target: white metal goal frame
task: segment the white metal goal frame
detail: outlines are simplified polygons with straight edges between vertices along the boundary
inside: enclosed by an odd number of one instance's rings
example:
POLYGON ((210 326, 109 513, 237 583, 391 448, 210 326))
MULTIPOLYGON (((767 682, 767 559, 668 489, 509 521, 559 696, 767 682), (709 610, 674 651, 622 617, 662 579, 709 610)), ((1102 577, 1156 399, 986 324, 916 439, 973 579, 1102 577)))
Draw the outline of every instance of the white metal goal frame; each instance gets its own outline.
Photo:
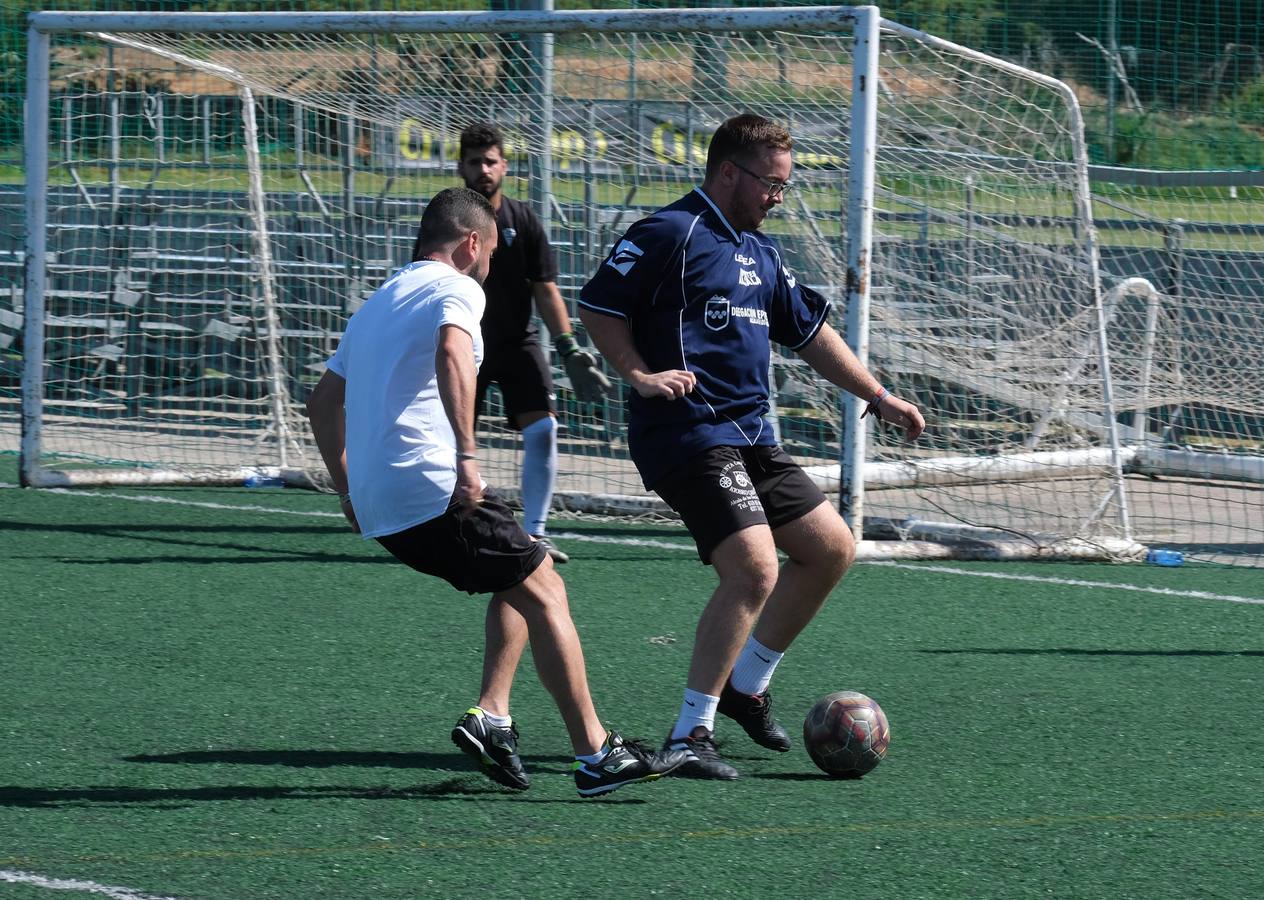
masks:
MULTIPOLYGON (((23 392, 22 483, 34 486, 65 486, 121 482, 158 483, 162 482, 233 483, 260 474, 306 480, 291 470, 286 457, 285 418, 279 408, 284 390, 276 388, 279 463, 275 470, 254 467, 165 472, 153 468, 135 472, 45 469, 41 465, 42 384, 39 374, 44 364, 45 204, 49 170, 49 35, 57 33, 295 33, 465 33, 501 30, 548 35, 580 30, 636 32, 812 31, 854 29, 855 41, 853 96, 864 112, 854 117, 847 217, 849 239, 847 320, 854 349, 862 360, 867 358, 868 248, 872 237, 874 130, 877 104, 877 49, 881 19, 877 6, 684 10, 475 12, 305 13, 218 14, 214 13, 35 13, 29 20, 25 149, 27 178, 26 202, 25 373, 23 392)), ((848 397, 842 414, 851 424, 845 438, 847 449, 841 459, 845 515, 858 531, 863 512, 863 480, 855 475, 863 469, 865 422, 860 418, 864 405, 848 397)), ((269 302, 266 223, 261 200, 254 203, 265 305, 269 302)), ((248 137, 246 145, 257 152, 257 144, 248 137)), ((261 191, 252 181, 252 199, 261 191)))

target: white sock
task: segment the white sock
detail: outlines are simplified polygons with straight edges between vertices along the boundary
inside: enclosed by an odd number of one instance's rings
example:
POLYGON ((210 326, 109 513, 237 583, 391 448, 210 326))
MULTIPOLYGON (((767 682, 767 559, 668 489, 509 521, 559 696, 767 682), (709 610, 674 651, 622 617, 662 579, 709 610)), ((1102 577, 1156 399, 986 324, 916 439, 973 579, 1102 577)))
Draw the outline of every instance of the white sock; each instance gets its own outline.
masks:
POLYGON ((755 639, 752 634, 745 644, 734 667, 730 680, 733 688, 743 694, 754 695, 762 693, 768 688, 774 672, 784 653, 771 650, 755 639))
POLYGON ((501 716, 492 714, 483 709, 484 718, 491 724, 499 728, 509 728, 512 724, 512 717, 508 715, 501 716))
POLYGON ((575 758, 580 761, 588 763, 597 763, 609 750, 608 737, 601 745, 596 753, 589 755, 581 755, 577 754, 575 758))
POLYGON ((672 731, 670 739, 674 740, 686 736, 698 725, 704 725, 708 731, 713 732, 716 712, 719 700, 717 696, 708 695, 686 688, 679 718, 672 731))
POLYGON ((546 526, 557 470, 556 420, 551 416, 546 417, 529 425, 522 430, 524 449, 522 468, 522 498, 524 510, 524 528, 530 535, 539 537, 546 533, 546 526))

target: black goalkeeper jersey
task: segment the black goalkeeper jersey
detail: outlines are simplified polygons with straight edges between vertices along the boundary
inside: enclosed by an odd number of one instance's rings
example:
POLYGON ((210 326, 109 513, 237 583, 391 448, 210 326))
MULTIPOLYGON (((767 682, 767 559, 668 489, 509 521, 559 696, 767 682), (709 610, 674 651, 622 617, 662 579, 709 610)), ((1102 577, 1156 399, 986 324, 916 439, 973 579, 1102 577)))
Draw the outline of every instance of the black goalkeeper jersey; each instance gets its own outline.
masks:
POLYGON ((527 204, 503 196, 501 206, 497 212, 498 246, 492 257, 489 274, 484 284, 487 303, 481 326, 488 359, 495 356, 497 347, 516 346, 536 337, 537 330, 533 320, 533 298, 531 286, 533 282, 555 282, 558 275, 556 258, 539 219, 527 204))

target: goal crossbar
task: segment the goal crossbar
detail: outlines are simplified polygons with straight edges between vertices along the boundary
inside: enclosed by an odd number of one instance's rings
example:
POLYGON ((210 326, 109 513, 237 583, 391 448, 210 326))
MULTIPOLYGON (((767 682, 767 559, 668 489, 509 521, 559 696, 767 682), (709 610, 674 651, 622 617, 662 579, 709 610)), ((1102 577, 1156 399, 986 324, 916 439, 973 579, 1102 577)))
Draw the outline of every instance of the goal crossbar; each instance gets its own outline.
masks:
POLYGON ((406 33, 483 33, 495 31, 543 34, 597 31, 618 32, 707 32, 772 30, 792 32, 838 30, 849 26, 859 17, 877 15, 877 7, 807 6, 754 8, 518 11, 510 12, 264 12, 244 14, 202 12, 192 13, 167 12, 145 13, 119 12, 41 12, 30 15, 29 26, 35 31, 48 34, 75 32, 147 33, 385 34, 406 33))

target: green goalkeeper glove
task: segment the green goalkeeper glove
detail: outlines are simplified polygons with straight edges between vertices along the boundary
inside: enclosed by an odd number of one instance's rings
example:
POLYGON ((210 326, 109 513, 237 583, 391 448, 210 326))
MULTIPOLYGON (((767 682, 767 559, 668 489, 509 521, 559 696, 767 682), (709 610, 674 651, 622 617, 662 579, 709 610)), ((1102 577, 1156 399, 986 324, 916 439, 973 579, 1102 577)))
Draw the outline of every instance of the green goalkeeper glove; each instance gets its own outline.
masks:
POLYGON ((579 348, 572 333, 564 333, 554 338, 554 345, 565 368, 576 396, 582 402, 598 402, 612 391, 611 382, 601 370, 596 355, 579 348))

